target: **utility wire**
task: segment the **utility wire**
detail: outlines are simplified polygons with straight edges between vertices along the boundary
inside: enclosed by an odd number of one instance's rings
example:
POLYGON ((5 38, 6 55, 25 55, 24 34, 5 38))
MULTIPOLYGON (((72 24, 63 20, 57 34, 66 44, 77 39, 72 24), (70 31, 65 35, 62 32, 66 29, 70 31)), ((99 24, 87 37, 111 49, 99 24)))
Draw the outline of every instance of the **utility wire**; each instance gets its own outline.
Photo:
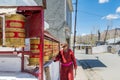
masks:
MULTIPOLYGON (((83 10, 78 10, 77 8, 77 14, 78 12, 82 13, 95 16, 102 18, 103 16, 99 14, 94 13, 85 11, 83 10)), ((81 27, 77 26, 77 31, 80 32, 80 28, 81 27)))
POLYGON ((79 13, 84 13, 90 15, 91 15, 99 17, 103 17, 103 15, 98 14, 86 11, 82 10, 78 10, 79 13))

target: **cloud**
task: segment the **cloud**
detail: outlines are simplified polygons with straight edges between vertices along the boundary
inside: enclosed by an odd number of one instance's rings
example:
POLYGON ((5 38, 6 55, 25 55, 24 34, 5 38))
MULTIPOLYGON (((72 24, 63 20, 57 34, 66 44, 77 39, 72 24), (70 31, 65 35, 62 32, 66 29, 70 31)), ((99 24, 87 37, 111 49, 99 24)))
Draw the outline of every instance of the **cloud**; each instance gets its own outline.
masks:
POLYGON ((109 2, 109 0, 99 0, 99 2, 100 4, 109 2))
POLYGON ((115 19, 119 19, 120 17, 118 14, 110 14, 101 18, 104 19, 111 20, 115 19))
POLYGON ((120 6, 116 9, 116 13, 120 13, 120 6))
POLYGON ((82 32, 81 36, 85 36, 87 34, 83 33, 82 32))

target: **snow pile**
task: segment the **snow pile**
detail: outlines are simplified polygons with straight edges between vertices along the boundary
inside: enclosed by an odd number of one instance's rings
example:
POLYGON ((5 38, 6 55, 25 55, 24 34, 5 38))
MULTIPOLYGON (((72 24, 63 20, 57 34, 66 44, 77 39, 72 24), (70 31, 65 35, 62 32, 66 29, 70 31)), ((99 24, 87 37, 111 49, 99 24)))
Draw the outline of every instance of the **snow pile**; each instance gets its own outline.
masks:
POLYGON ((27 73, 15 72, 0 72, 0 80, 39 80, 37 78, 32 75, 27 73))

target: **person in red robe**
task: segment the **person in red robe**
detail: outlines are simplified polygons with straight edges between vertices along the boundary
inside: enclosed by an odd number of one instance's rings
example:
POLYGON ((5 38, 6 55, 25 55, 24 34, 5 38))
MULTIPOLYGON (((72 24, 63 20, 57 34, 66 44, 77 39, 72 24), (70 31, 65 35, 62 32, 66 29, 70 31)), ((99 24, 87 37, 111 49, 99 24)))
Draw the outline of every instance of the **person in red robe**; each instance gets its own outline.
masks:
POLYGON ((74 74, 73 69, 74 71, 74 68, 76 73, 77 66, 75 57, 73 51, 70 49, 69 48, 67 43, 66 43, 64 44, 63 45, 63 50, 61 50, 57 56, 56 55, 55 61, 60 61, 60 80, 74 80, 74 74))

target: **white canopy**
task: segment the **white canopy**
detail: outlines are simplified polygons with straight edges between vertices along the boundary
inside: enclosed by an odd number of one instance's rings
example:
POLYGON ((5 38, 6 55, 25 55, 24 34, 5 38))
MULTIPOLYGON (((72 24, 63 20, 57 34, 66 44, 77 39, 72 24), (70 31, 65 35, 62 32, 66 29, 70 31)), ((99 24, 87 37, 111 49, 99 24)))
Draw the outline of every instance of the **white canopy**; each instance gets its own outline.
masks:
POLYGON ((0 0, 0 6, 35 6, 42 5, 42 0, 0 0))

